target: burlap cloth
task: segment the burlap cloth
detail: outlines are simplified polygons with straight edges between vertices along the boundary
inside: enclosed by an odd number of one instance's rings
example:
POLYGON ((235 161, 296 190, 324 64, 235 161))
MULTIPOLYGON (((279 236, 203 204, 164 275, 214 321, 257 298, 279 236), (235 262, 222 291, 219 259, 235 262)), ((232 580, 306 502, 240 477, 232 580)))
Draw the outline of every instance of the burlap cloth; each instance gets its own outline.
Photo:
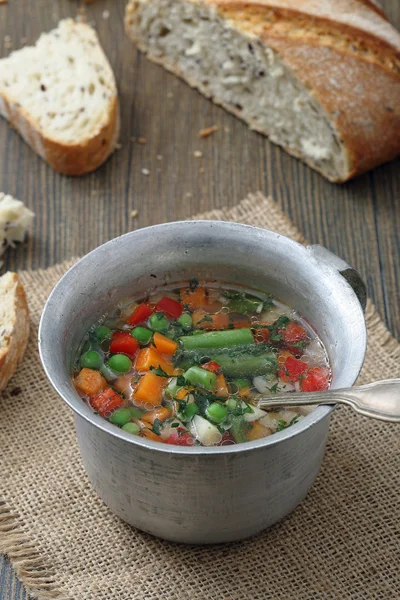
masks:
MULTIPOLYGON (((191 547, 164 542, 132 528, 113 515, 92 490, 81 464, 74 431, 72 415, 48 384, 40 364, 37 348, 37 327, 45 299, 69 264, 65 263, 46 270, 20 273, 28 294, 32 320, 31 340, 23 363, 0 401, 1 448, 0 495, 4 503, 0 507, 0 550, 9 556, 18 574, 34 597, 82 600, 332 600, 400 600, 400 431, 398 427, 356 416, 348 409, 337 410, 334 415, 324 464, 315 484, 302 504, 284 521, 258 536, 240 543, 210 547, 191 547)), ((400 345, 392 338, 369 301, 367 313, 369 339, 367 355, 360 383, 399 375, 400 345)), ((234 209, 213 211, 202 217, 243 222, 269 228, 301 241, 301 236, 271 201, 259 195, 250 197, 234 209)))

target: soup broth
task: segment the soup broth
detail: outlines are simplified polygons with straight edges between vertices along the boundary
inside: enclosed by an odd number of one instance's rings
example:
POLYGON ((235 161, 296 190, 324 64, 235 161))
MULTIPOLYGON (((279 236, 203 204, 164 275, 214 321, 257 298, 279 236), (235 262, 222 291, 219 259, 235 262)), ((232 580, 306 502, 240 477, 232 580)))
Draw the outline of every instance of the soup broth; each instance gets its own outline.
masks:
POLYGON ((330 385, 331 371, 326 351, 315 331, 298 312, 269 295, 228 284, 192 281, 153 292, 144 297, 122 300, 114 310, 88 331, 75 361, 73 377, 77 392, 94 411, 128 433, 163 443, 184 446, 219 446, 247 442, 267 437, 300 421, 310 409, 300 408, 262 410, 253 405, 258 396, 285 392, 326 390, 330 385))

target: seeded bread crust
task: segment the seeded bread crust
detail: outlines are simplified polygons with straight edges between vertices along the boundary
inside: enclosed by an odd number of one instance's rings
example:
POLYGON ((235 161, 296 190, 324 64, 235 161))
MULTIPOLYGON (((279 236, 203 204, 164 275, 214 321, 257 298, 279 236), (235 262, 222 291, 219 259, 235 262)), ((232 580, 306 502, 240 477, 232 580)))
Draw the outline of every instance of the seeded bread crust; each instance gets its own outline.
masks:
POLYGON ((3 312, 0 309, 0 393, 3 391, 22 360, 24 354, 27 346, 29 335, 29 313, 27 301, 24 289, 20 282, 17 274, 9 272, 0 277, 0 303, 3 309, 6 302, 9 309, 3 312))
MULTIPOLYGON (((222 19, 225 27, 234 29, 252 44, 261 44, 277 53, 294 77, 309 90, 311 95, 319 104, 341 146, 344 168, 341 173, 329 173, 304 154, 272 137, 290 153, 298 157, 332 181, 343 182, 376 166, 391 160, 400 154, 400 35, 390 24, 380 8, 371 0, 262 0, 246 2, 239 0, 186 0, 181 4, 202 6, 209 10, 212 17, 216 15, 222 19)), ((153 53, 141 27, 140 13, 149 0, 130 0, 126 13, 126 30, 131 39, 153 60, 184 79, 191 85, 237 116, 244 119, 253 129, 269 135, 258 123, 247 118, 232 103, 228 104, 208 91, 201 82, 189 77, 176 64, 161 53, 153 53)))

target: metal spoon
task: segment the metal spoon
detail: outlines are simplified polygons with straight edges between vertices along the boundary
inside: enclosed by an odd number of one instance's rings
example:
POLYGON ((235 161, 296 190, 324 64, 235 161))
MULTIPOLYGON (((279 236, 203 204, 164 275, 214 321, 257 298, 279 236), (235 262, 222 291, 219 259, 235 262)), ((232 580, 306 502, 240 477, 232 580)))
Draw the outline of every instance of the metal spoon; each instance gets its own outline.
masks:
POLYGON ((260 408, 265 408, 289 406, 316 405, 346 404, 362 415, 389 422, 400 423, 400 379, 388 379, 356 387, 337 389, 330 389, 326 391, 311 392, 289 393, 266 396, 260 395, 254 398, 253 403, 260 408))

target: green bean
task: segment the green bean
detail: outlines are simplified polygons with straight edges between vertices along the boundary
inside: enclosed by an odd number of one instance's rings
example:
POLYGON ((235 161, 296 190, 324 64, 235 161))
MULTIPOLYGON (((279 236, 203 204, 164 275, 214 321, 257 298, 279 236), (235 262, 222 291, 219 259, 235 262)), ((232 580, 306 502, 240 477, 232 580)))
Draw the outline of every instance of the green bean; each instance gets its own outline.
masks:
POLYGON ((255 344, 251 329, 247 328, 240 329, 213 331, 194 336, 183 336, 180 340, 185 350, 213 349, 222 348, 245 344, 255 344))
POLYGON ((217 384, 217 378, 215 374, 202 368, 198 366, 192 366, 185 372, 183 376, 188 383, 195 386, 200 386, 204 388, 209 391, 213 390, 217 384))
POLYGON ((227 407, 223 404, 219 402, 215 402, 210 404, 206 410, 206 414, 209 420, 214 423, 219 424, 223 422, 226 417, 228 413, 227 407))
POLYGON ((248 425, 242 416, 232 417, 232 424, 230 430, 229 430, 232 435, 237 443, 242 443, 247 441, 246 433, 248 430, 248 425))
POLYGON ((270 353, 259 355, 239 354, 219 353, 221 354, 212 355, 210 358, 218 363, 221 367, 224 374, 229 377, 236 377, 261 375, 274 372, 277 368, 277 361, 275 353, 270 353))

